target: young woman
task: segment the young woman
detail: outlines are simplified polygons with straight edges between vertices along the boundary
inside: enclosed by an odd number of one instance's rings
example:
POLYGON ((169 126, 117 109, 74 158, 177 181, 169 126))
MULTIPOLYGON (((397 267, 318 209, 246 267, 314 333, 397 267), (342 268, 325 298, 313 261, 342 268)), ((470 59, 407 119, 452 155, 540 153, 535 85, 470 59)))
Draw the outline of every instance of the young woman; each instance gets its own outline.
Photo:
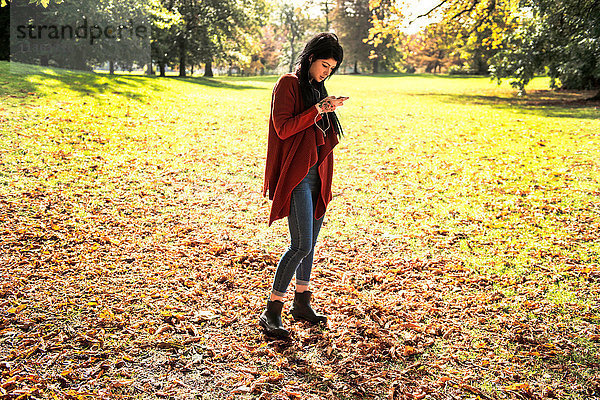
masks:
POLYGON ((279 261, 266 309, 259 318, 259 325, 264 328, 267 334, 280 337, 289 337, 289 331, 282 326, 281 313, 285 294, 294 274, 296 275, 296 290, 293 304, 290 311, 295 320, 305 320, 313 324, 326 323, 327 317, 317 313, 310 306, 311 293, 308 289, 313 260, 314 248, 328 203, 331 199, 331 185, 333 170, 333 151, 343 131, 333 110, 341 106, 347 97, 328 96, 323 82, 337 71, 343 59, 343 51, 335 34, 321 33, 312 38, 298 57, 295 73, 283 75, 275 85, 272 96, 265 178, 263 196, 268 191, 272 201, 269 225, 278 219, 287 217, 291 244, 279 261))

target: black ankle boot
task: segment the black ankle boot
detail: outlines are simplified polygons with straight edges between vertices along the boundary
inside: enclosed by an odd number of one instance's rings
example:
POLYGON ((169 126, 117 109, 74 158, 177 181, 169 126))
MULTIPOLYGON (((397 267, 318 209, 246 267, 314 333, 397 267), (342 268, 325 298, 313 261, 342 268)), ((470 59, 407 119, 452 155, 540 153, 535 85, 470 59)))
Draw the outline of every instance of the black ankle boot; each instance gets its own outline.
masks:
POLYGON ((322 323, 326 324, 327 320, 327 316, 316 313, 310 306, 310 301, 312 294, 309 290, 301 293, 296 292, 294 300, 293 305, 290 311, 292 315, 295 320, 305 320, 313 324, 317 324, 322 323))
POLYGON ((285 338, 289 337, 289 331, 282 326, 281 315, 283 305, 283 301, 275 300, 273 301, 268 301, 266 310, 262 313, 259 319, 259 325, 264 328, 266 333, 270 335, 278 337, 285 338))

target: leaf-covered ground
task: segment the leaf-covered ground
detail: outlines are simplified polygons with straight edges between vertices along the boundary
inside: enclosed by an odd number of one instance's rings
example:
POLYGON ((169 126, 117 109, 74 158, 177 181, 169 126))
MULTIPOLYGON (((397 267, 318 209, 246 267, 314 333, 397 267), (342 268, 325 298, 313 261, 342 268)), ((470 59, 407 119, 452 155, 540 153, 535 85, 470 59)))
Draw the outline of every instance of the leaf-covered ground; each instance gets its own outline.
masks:
POLYGON ((268 294, 278 258, 287 243, 285 220, 267 229, 269 203, 261 195, 270 93, 276 77, 189 79, 97 75, 21 66, 0 66, 0 398, 269 399, 592 399, 600 396, 600 149, 600 104, 581 101, 591 93, 549 92, 544 79, 535 80, 527 98, 517 98, 507 86, 495 86, 486 78, 419 76, 337 76, 328 85, 330 93, 351 96, 340 116, 347 135, 336 150, 335 192, 318 245, 312 284, 315 307, 329 315, 328 327, 312 327, 283 316, 293 335, 290 341, 267 340, 256 324, 268 294))

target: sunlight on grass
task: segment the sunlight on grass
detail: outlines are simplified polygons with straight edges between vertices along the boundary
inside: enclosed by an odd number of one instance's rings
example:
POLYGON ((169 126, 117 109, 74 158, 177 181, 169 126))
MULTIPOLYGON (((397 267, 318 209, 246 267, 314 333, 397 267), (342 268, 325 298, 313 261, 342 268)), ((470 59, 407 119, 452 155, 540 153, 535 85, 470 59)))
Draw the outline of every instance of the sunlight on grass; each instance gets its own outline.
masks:
MULTIPOLYGON (((323 242, 337 240, 348 243, 363 237, 380 239, 382 253, 408 252, 411 257, 453 257, 476 269, 523 274, 538 266, 558 271, 568 262, 598 263, 598 246, 590 226, 598 225, 598 214, 593 212, 598 194, 598 119, 586 118, 587 109, 570 108, 566 117, 555 107, 529 105, 504 83, 500 87, 488 79, 420 75, 412 76, 336 76, 328 83, 329 93, 351 96, 345 107, 339 112, 346 134, 336 152, 334 195, 323 232, 323 242)), ((3 87, 6 103, 2 147, 5 166, 1 189, 5 194, 39 185, 65 188, 71 194, 85 188, 113 194, 124 181, 142 190, 162 190, 172 202, 208 202, 217 209, 202 207, 199 213, 212 218, 204 222, 219 228, 225 220, 247 234, 252 244, 276 252, 286 244, 286 231, 284 222, 267 231, 268 203, 260 197, 266 144, 266 130, 271 90, 277 77, 161 79, 157 77, 93 74, 19 65, 3 87), (169 186, 161 186, 158 174, 173 174, 191 183, 182 193, 169 192, 169 186), (232 200, 239 208, 220 209, 232 200), (228 185, 232 190, 214 190, 228 185), (129 175, 122 176, 124 166, 129 175)), ((534 79, 529 92, 547 88, 547 78, 534 79)), ((7 63, 1 64, 3 74, 7 74, 7 63)))
MULTIPOLYGON (((346 134, 335 151, 334 196, 317 246, 315 276, 335 265, 350 291, 372 308, 385 301, 396 304, 403 291, 383 290, 389 284, 430 284, 405 280, 406 271, 394 269, 401 259, 429 269, 449 290, 438 294, 445 304, 457 305, 476 316, 484 306, 495 317, 435 334, 440 337, 422 356, 424 360, 446 352, 455 334, 473 338, 469 347, 451 350, 460 362, 478 362, 479 358, 536 359, 541 355, 521 352, 520 342, 550 347, 548 329, 557 337, 579 332, 579 322, 597 323, 597 274, 600 257, 600 118, 596 109, 577 101, 583 94, 547 91, 548 79, 536 78, 528 89, 529 97, 519 98, 506 82, 499 86, 487 78, 420 75, 390 76, 351 76, 334 76, 328 83, 329 93, 351 97, 338 113, 346 134), (368 252, 360 267, 370 276, 357 275, 351 258, 368 252), (350 255, 346 261, 335 260, 340 250, 350 255)), ((51 231, 54 240, 79 240, 93 226, 101 243, 122 245, 125 250, 170 249, 172 254, 198 240, 214 253, 228 250, 212 248, 206 238, 216 238, 251 255, 256 248, 277 257, 288 244, 286 220, 279 221, 268 229, 269 201, 261 196, 271 92, 278 77, 164 78, 122 74, 114 76, 0 63, 0 198, 20 203, 18 221, 23 227, 51 231), (104 233, 117 226, 132 235, 112 236, 104 233)), ((487 374, 480 387, 494 394, 493 376, 487 374)), ((444 317, 424 314, 423 327, 444 317)), ((526 364, 523 376, 537 374, 536 365, 526 364)), ((143 260, 137 268, 150 268, 151 261, 143 260)), ((596 354, 590 341, 588 356, 596 354)))

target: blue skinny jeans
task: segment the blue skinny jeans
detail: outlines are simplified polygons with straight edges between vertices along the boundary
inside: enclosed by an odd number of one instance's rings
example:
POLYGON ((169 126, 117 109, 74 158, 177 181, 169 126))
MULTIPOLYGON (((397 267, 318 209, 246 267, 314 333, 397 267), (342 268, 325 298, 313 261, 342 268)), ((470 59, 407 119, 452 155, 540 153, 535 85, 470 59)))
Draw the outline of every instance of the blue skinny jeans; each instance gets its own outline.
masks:
POLYGON ((315 219, 314 214, 317 200, 320 193, 321 184, 316 163, 309 171, 305 178, 294 188, 291 195, 290 212, 288 219, 288 224, 291 241, 290 245, 279 261, 273 282, 272 293, 278 296, 284 296, 295 272, 296 276, 296 285, 309 285, 310 277, 313 263, 314 247, 324 218, 315 219))

